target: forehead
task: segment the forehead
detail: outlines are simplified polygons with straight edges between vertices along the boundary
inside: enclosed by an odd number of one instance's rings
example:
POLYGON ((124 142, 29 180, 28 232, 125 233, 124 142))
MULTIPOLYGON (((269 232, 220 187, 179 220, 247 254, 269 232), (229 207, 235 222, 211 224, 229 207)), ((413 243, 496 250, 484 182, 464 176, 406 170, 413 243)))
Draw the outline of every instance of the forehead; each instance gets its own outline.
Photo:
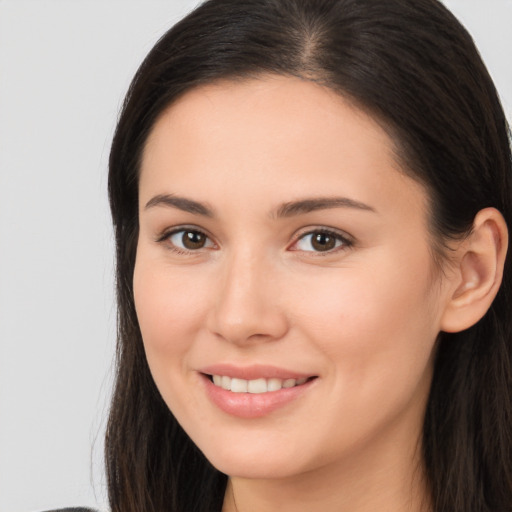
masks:
POLYGON ((285 194, 291 199, 309 194, 327 196, 335 192, 366 203, 395 202, 390 198, 399 193, 407 204, 423 204, 424 189, 402 172, 396 158, 392 139, 373 118, 330 89, 309 81, 290 77, 271 76, 263 78, 240 81, 226 81, 198 87, 186 93, 160 116, 148 138, 142 160, 140 186, 141 198, 160 193, 190 194, 191 189, 201 201, 217 200, 234 202, 233 193, 237 195, 245 209, 245 200, 281 203, 285 194), (263 197, 256 197, 259 189, 263 197))
MULTIPOLYGON (((386 153, 390 160, 394 157, 394 145, 391 139, 370 116, 354 106, 344 97, 328 88, 304 79, 271 75, 255 79, 220 81, 197 87, 187 92, 164 111, 155 124, 146 143, 143 162, 144 164, 165 137, 168 145, 171 135, 178 136, 183 141, 192 137, 197 141, 203 142, 206 150, 206 143, 227 145, 233 147, 248 137, 270 148, 276 145, 301 140, 308 140, 308 146, 334 144, 342 150, 348 132, 351 138, 375 143, 368 144, 366 150, 377 149, 386 153)), ((296 147, 294 151, 299 152, 302 148, 296 147)))

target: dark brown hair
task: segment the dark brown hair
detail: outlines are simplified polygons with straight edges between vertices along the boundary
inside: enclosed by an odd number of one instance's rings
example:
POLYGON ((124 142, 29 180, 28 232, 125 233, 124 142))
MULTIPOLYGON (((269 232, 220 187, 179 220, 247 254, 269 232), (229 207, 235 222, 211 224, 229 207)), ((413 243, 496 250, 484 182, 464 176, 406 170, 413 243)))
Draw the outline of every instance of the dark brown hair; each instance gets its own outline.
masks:
MULTIPOLYGON (((423 184, 430 194, 431 232, 441 255, 445 239, 467 234, 479 209, 493 206, 502 212, 508 226, 512 226, 512 168, 509 129, 494 86, 469 34, 438 0, 208 0, 167 32, 149 53, 130 86, 117 127, 110 156, 109 192, 117 245, 118 345, 117 373, 106 439, 106 462, 111 512, 220 512, 227 478, 211 466, 177 423, 157 391, 148 368, 134 306, 132 283, 138 233, 138 177, 142 148, 158 116, 182 94, 201 84, 271 73, 318 81, 354 102, 386 126, 397 145, 405 172, 423 184)), ((489 311, 479 323, 464 332, 439 335, 433 381, 424 423, 423 456, 435 512, 506 512, 512 510, 512 288, 511 254, 506 260, 503 284, 489 311)))

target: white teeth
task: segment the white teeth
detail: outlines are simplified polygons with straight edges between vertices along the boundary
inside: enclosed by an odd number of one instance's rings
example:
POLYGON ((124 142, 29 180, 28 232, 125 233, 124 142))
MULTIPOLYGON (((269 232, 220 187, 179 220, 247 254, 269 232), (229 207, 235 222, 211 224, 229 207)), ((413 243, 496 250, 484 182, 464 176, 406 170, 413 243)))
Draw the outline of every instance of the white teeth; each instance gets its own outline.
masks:
POLYGON ((267 390, 270 391, 276 391, 282 388, 282 379, 272 378, 267 380, 267 390))
MULTIPOLYGON (((226 376, 222 376, 220 380, 221 380, 221 383, 216 385, 220 385, 223 389, 227 390, 231 390, 231 378, 230 378, 226 376)), ((215 380, 214 378, 214 382, 215 384, 215 380)))
POLYGON ((284 388, 290 388, 295 386, 296 384, 296 380, 294 379, 286 379, 282 384, 284 388))
POLYGON ((237 393, 243 393, 247 392, 248 386, 248 381, 242 379, 234 378, 232 379, 231 380, 231 391, 237 393))
POLYGON ((284 379, 273 378, 267 379, 261 378, 253 380, 248 380, 233 378, 226 376, 212 375, 213 383, 217 386, 229 391, 236 393, 247 393, 259 394, 268 392, 277 391, 283 388, 289 388, 303 384, 308 380, 308 378, 292 379, 284 379))
POLYGON ((263 393, 267 392, 267 384, 266 379, 262 378, 260 379, 252 380, 248 381, 248 384, 247 389, 249 393, 263 393))

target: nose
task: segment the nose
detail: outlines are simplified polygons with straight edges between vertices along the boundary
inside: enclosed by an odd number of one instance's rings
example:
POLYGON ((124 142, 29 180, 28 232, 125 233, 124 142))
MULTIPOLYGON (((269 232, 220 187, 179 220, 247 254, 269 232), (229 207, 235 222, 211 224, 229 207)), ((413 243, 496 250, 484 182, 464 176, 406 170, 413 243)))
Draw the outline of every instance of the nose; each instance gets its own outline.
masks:
POLYGON ((217 289, 213 291, 215 295, 213 301, 214 305, 210 311, 208 322, 209 331, 232 343, 244 345, 248 343, 272 341, 282 338, 288 329, 288 323, 284 311, 279 305, 279 291, 271 263, 247 251, 226 260, 219 276, 217 289))

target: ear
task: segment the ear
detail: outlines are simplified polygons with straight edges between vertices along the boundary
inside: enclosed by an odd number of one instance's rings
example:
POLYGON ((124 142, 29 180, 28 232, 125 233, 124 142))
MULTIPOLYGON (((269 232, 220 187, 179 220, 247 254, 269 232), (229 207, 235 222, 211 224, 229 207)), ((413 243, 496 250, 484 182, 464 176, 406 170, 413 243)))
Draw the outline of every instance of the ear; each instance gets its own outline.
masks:
POLYGON ((466 329, 477 323, 485 314, 491 305, 500 287, 503 275, 503 271, 508 244, 508 232, 506 223, 500 212, 493 208, 487 208, 482 210, 476 215, 470 235, 462 241, 457 250, 456 267, 453 276, 448 279, 454 283, 449 292, 448 302, 441 319, 441 330, 447 332, 458 332, 466 329))

